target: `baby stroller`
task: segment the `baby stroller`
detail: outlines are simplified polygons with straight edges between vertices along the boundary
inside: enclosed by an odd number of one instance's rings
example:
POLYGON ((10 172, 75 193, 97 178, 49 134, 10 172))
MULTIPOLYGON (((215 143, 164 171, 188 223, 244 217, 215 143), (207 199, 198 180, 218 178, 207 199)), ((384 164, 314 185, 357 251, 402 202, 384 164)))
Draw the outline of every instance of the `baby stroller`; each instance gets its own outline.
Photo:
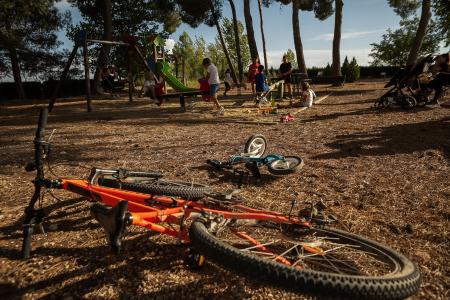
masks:
POLYGON ((391 87, 391 89, 383 95, 375 102, 374 106, 378 108, 386 108, 394 104, 400 105, 403 108, 424 107, 428 102, 428 93, 426 88, 426 84, 429 80, 427 73, 426 73, 433 62, 432 54, 428 56, 418 61, 415 65, 411 65, 401 69, 397 72, 385 86, 385 88, 391 87))

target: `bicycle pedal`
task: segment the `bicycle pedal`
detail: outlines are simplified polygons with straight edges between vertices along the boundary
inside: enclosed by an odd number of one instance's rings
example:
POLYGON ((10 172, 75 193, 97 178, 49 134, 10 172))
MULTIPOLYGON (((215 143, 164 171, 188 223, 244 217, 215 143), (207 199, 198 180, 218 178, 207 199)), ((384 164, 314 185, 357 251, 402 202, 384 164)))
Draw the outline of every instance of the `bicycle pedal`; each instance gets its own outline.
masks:
POLYGON ((220 194, 227 200, 231 200, 233 196, 234 195, 240 192, 240 189, 229 189, 231 190, 227 190, 221 193, 220 194))
POLYGON ((131 214, 128 211, 128 201, 120 201, 117 205, 109 209, 103 205, 99 203, 93 204, 90 210, 92 215, 100 224, 104 230, 112 252, 119 255, 122 246, 121 239, 126 230, 126 227, 131 224, 132 220, 131 214))

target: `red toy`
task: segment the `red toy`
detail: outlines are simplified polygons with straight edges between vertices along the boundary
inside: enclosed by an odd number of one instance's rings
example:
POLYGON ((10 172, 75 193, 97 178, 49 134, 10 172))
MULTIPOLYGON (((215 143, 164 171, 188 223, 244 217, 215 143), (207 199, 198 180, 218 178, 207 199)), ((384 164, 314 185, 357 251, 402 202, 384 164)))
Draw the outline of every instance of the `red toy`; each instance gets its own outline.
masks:
POLYGON ((283 115, 280 120, 281 122, 286 123, 294 120, 295 119, 293 115, 290 113, 286 114, 288 115, 283 115))
POLYGON ((200 78, 198 81, 200 85, 200 90, 202 93, 202 99, 205 101, 209 101, 211 100, 210 91, 210 87, 207 79, 205 78, 200 78))

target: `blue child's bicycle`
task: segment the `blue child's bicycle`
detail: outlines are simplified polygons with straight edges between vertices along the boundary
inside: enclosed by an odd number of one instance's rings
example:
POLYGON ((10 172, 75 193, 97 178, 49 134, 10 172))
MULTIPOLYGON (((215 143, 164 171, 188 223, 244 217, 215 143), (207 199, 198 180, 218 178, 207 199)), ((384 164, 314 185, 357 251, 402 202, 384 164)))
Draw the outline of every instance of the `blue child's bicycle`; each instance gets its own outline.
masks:
POLYGON ((213 166, 217 170, 225 170, 223 169, 235 170, 235 166, 245 163, 245 167, 250 170, 255 177, 259 179, 261 178, 259 168, 264 165, 267 166, 269 173, 276 175, 285 175, 293 173, 302 168, 304 163, 300 157, 294 156, 281 156, 283 155, 273 153, 266 156, 265 155, 267 151, 267 139, 262 135, 258 134, 250 137, 247 141, 244 148, 244 153, 231 156, 229 160, 224 162, 217 160, 207 160, 207 163, 213 166))

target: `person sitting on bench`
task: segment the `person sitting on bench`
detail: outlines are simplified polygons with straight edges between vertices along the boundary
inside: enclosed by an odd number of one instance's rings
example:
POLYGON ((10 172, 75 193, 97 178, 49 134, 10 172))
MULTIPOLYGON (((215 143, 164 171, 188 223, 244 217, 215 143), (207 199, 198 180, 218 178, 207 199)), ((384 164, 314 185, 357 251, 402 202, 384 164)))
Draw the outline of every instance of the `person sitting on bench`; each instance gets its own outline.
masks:
POLYGON ((143 94, 144 92, 144 96, 147 96, 156 101, 154 102, 159 106, 163 103, 163 99, 160 95, 164 94, 164 84, 163 79, 159 80, 158 79, 152 71, 149 71, 145 73, 144 89, 143 94))

